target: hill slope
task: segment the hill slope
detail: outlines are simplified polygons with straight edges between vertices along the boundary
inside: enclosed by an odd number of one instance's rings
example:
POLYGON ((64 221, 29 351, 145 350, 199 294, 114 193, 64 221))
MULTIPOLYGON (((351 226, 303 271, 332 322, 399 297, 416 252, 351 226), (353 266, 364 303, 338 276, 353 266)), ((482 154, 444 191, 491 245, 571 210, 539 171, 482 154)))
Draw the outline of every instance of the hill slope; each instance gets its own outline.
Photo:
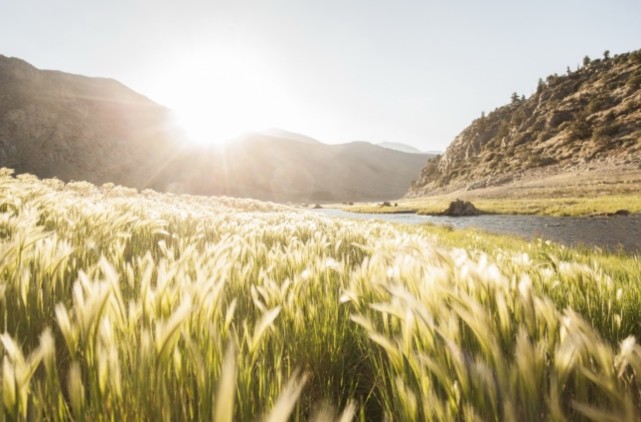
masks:
POLYGON ((395 199, 404 194, 428 156, 398 152, 365 143, 326 145, 306 136, 274 129, 265 134, 251 134, 223 149, 196 149, 188 146, 179 130, 172 126, 171 112, 114 80, 81 76, 55 71, 40 70, 21 60, 0 55, 0 167, 11 167, 18 173, 31 173, 43 178, 56 177, 62 180, 85 180, 95 183, 111 182, 137 188, 150 187, 184 193, 222 194, 280 201, 349 201, 395 199))
POLYGON ((276 128, 271 128, 257 133, 260 135, 262 135, 276 138, 287 139, 303 143, 314 144, 320 144, 321 142, 313 138, 309 137, 305 135, 299 134, 276 128))
POLYGON ((428 156, 419 154, 411 154, 387 149, 363 142, 334 145, 300 142, 296 140, 253 134, 219 149, 212 148, 190 153, 182 160, 188 164, 175 171, 179 178, 175 190, 207 194, 220 194, 269 200, 309 202, 378 200, 399 198, 404 194, 428 156))
POLYGON ((177 135, 171 131, 169 111, 114 80, 101 78, 92 78, 55 71, 40 70, 21 60, 0 55, 0 165, 15 169, 17 173, 28 172, 43 177, 57 177, 63 180, 85 180, 97 183, 112 182, 138 187, 152 186, 162 188, 158 173, 171 150, 170 140, 177 135))
POLYGON ((377 145, 386 148, 399 151, 410 153, 421 153, 421 151, 414 147, 410 145, 405 144, 396 142, 382 142, 375 145, 377 145))
POLYGON ((428 162, 407 195, 413 197, 464 189, 472 189, 501 185, 528 178, 537 178, 584 169, 637 167, 641 164, 641 50, 609 58, 585 61, 581 68, 562 76, 552 75, 539 82, 537 92, 527 99, 514 95, 512 103, 499 108, 475 121, 455 138, 442 156, 428 162))

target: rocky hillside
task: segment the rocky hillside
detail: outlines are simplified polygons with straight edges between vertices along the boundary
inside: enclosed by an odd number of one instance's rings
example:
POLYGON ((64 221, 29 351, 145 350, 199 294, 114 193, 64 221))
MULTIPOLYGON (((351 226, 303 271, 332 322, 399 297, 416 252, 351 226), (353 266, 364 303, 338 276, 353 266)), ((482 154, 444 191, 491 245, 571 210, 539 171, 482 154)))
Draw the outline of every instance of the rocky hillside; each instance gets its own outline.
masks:
POLYGON ((0 55, 0 166, 13 168, 18 173, 28 172, 41 177, 57 177, 63 180, 87 180, 95 183, 112 182, 137 187, 151 186, 162 189, 165 183, 160 173, 174 148, 170 141, 177 136, 171 129, 170 111, 112 79, 92 78, 55 71, 40 70, 21 60, 0 55))
POLYGON ((443 155, 429 161, 421 171, 418 179, 412 185, 407 196, 414 197, 463 189, 473 189, 504 184, 526 177, 570 172, 574 169, 641 165, 641 50, 611 57, 607 51, 601 59, 591 60, 586 56, 581 67, 574 71, 569 69, 565 75, 552 75, 540 80, 536 92, 528 98, 514 94, 511 103, 477 119, 454 139, 443 155))

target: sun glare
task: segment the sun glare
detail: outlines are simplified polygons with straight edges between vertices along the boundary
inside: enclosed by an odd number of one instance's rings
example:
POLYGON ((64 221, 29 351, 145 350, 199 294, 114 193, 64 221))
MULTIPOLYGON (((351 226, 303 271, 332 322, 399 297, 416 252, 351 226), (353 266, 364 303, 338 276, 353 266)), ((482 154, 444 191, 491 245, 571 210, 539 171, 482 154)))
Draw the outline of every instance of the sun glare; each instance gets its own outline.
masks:
POLYGON ((195 52, 180 59, 172 68, 162 72, 158 80, 157 96, 161 102, 173 110, 176 116, 177 124, 184 130, 191 142, 202 145, 221 144, 246 132, 259 130, 276 125, 278 116, 287 112, 288 104, 285 91, 275 78, 268 72, 265 65, 249 54, 219 49, 217 51, 195 52))

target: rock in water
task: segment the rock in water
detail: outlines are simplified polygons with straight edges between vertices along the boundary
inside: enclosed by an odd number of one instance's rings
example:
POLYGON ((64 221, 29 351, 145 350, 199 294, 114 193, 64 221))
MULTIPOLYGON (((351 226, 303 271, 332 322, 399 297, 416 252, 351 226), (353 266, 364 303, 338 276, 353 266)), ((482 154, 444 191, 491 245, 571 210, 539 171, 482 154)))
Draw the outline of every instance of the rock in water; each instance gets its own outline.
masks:
POLYGON ((482 213, 470 202, 457 199, 449 204, 448 209, 443 212, 441 215, 458 217, 459 216, 477 216, 482 213))

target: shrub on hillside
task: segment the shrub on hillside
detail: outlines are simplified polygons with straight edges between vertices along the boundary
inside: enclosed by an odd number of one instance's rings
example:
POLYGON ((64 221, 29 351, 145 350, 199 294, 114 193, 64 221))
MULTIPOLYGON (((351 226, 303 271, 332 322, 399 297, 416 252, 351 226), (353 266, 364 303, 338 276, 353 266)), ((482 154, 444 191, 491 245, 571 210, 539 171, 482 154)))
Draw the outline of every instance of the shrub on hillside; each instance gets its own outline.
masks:
POLYGON ((552 157, 546 157, 538 155, 532 155, 528 161, 528 168, 544 167, 547 166, 557 163, 556 159, 552 157))
POLYGON ((579 117, 572 122, 569 128, 569 136, 570 140, 589 139, 592 135, 592 128, 588 122, 586 121, 584 117, 579 117))
POLYGON ((555 128, 559 126, 564 122, 572 120, 574 116, 570 111, 566 110, 555 110, 551 115, 548 120, 548 124, 550 128, 555 128))
POLYGON ((621 125, 617 123, 613 122, 607 122, 607 123, 599 127, 594 130, 593 137, 598 141, 603 142, 608 140, 613 137, 620 131, 621 125))

